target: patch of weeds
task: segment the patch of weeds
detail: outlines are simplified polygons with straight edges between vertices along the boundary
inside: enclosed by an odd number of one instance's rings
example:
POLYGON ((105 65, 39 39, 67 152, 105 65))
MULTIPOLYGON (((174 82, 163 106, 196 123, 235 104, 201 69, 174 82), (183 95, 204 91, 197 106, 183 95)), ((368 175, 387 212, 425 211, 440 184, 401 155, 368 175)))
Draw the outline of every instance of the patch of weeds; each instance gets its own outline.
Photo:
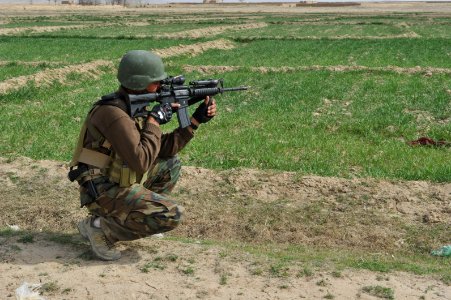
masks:
POLYGON ((53 234, 47 235, 45 239, 59 244, 65 245, 70 244, 79 245, 80 243, 74 240, 73 241, 73 236, 68 234, 60 234, 57 233, 53 234))
POLYGON ((220 285, 226 285, 228 280, 228 275, 224 273, 222 274, 221 275, 220 280, 219 284, 220 282, 220 285))
POLYGON ((44 295, 45 293, 52 294, 58 292, 60 288, 56 282, 51 282, 47 283, 44 283, 40 288, 40 293, 44 295))
POLYGON ((451 285, 451 276, 450 274, 446 274, 446 275, 441 276, 440 280, 447 285, 451 285))
POLYGON ((71 288, 65 288, 61 293, 65 295, 66 295, 73 291, 71 288))
POLYGON ((165 258, 167 261, 174 262, 178 259, 178 256, 175 254, 167 254, 165 258))
POLYGON ((100 276, 98 277, 105 278, 106 276, 106 274, 102 273, 98 275, 100 276))
POLYGON ((279 289, 287 289, 290 287, 288 285, 284 284, 282 285, 281 286, 280 284, 279 289))
POLYGON ((7 175, 9 179, 10 179, 12 183, 16 184, 19 180, 20 177, 15 173, 13 172, 7 172, 7 175))
POLYGON ((228 257, 227 256, 228 254, 224 251, 222 251, 219 253, 219 257, 222 258, 228 257))
POLYGON ((332 271, 331 275, 333 276, 331 277, 337 278, 341 278, 343 277, 341 272, 337 270, 333 271, 332 271))
POLYGON ((275 265, 271 265, 269 271, 270 275, 276 277, 287 277, 288 275, 289 268, 287 267, 282 263, 279 263, 275 265))
POLYGON ((313 276, 313 271, 309 268, 306 267, 304 268, 298 272, 296 276, 299 277, 309 277, 313 276))
POLYGON ((161 270, 163 270, 167 267, 163 264, 162 263, 162 258, 160 257, 158 257, 154 259, 154 261, 148 263, 143 266, 140 270, 144 273, 148 273, 150 269, 161 270))
POLYGON ((195 259, 194 258, 190 258, 186 261, 188 261, 188 263, 193 264, 195 263, 195 259))
POLYGON ((317 282, 316 283, 317 287, 318 286, 324 287, 328 285, 327 281, 324 279, 322 279, 317 282))
POLYGON ((46 272, 41 272, 43 273, 39 273, 38 276, 48 276, 48 273, 46 272))
POLYGON ((374 286, 366 286, 362 288, 362 291, 368 294, 379 298, 386 299, 394 299, 394 291, 390 288, 383 287, 378 285, 374 286))
POLYGON ((10 249, 17 252, 21 251, 22 249, 18 246, 14 244, 12 245, 10 245, 10 249))
POLYGON ((180 271, 181 272, 185 275, 192 276, 194 275, 194 269, 190 266, 189 266, 185 268, 178 268, 180 271))
POLYGON ((389 281, 389 277, 387 276, 381 275, 377 275, 376 278, 377 281, 389 281))
POLYGON ((20 239, 19 237, 18 242, 25 243, 23 244, 30 243, 34 243, 34 236, 31 234, 27 234, 23 235, 20 239))
POLYGON ((322 298, 327 299, 333 299, 336 297, 333 295, 329 292, 322 298))
POLYGON ((11 228, 7 227, 5 228, 1 228, 0 231, 0 237, 10 237, 18 235, 22 234, 21 233, 20 231, 14 230, 11 228))
POLYGON ((91 250, 88 250, 84 252, 77 256, 77 258, 79 258, 83 260, 89 261, 91 260, 95 260, 96 258, 94 254, 91 250))
POLYGON ((47 174, 49 170, 46 168, 39 168, 39 173, 42 175, 46 174, 46 172, 47 174))
POLYGON ((250 269, 250 274, 253 275, 261 276, 263 274, 263 270, 261 268, 258 267, 250 269))

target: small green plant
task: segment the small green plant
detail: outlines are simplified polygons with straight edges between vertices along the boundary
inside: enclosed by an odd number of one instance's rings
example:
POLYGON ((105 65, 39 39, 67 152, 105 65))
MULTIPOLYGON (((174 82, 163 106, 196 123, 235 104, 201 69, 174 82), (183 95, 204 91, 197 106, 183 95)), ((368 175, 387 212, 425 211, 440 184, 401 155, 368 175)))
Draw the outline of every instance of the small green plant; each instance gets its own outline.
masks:
POLYGON ((223 273, 222 275, 221 273, 220 280, 220 285, 225 285, 227 284, 228 276, 227 274, 223 273))
POLYGON ((44 283, 40 288, 41 295, 42 294, 46 294, 44 293, 52 294, 58 291, 60 288, 56 282, 47 282, 49 283, 44 283))
POLYGON ((334 299, 335 297, 336 296, 332 295, 329 291, 324 297, 326 299, 334 299))
POLYGON ((443 282, 447 285, 451 285, 451 274, 447 274, 442 276, 440 277, 442 278, 440 278, 442 282, 443 282))
POLYGON ((148 273, 150 269, 160 270, 164 270, 166 267, 163 263, 162 265, 161 257, 158 257, 154 259, 154 261, 148 263, 143 266, 140 270, 144 273, 148 273))
POLYGON ((20 231, 13 230, 12 228, 7 227, 5 228, 1 228, 0 231, 0 237, 9 237, 14 236, 20 234, 20 231))
POLYGON ((286 284, 283 284, 279 286, 279 289, 287 289, 290 287, 286 284))
POLYGON ((51 233, 45 236, 45 238, 46 240, 54 242, 59 244, 66 245, 79 245, 80 243, 79 241, 74 239, 73 236, 74 235, 59 233, 51 233))
POLYGON ((313 272, 310 268, 306 267, 304 268, 298 272, 296 276, 299 277, 309 277, 313 276, 313 272))
POLYGON ((83 260, 89 261, 91 260, 95 260, 96 258, 94 254, 91 250, 88 250, 84 252, 77 256, 79 258, 83 260))
POLYGON ((389 277, 387 276, 381 275, 377 275, 376 278, 377 281, 389 281, 389 277))
POLYGON ((178 258, 179 257, 175 254, 167 254, 165 258, 167 258, 165 259, 171 262, 175 262, 178 258))
POLYGON ((368 294, 379 298, 386 299, 394 299, 394 291, 390 288, 384 287, 377 285, 375 286, 366 286, 362 288, 362 291, 368 294))
POLYGON ((66 295, 73 291, 71 288, 65 288, 61 293, 66 295))
POLYGON ((21 251, 22 249, 18 246, 14 244, 12 245, 10 245, 10 249, 17 252, 21 251))
POLYGON ((14 184, 18 182, 19 178, 19 176, 15 173, 11 172, 7 172, 7 174, 12 183, 14 183, 14 184))
POLYGON ((28 243, 34 243, 34 236, 31 234, 27 234, 23 235, 20 239, 19 237, 18 242, 25 243, 23 244, 28 243))
POLYGON ((334 271, 332 271, 331 274, 334 278, 341 278, 343 277, 341 272, 336 270, 334 271))
POLYGON ((250 269, 250 271, 249 271, 251 275, 261 276, 263 274, 263 270, 261 268, 257 267, 250 269))
POLYGON ((287 267, 282 263, 277 263, 279 264, 271 265, 269 271, 269 272, 271 276, 278 277, 287 277, 288 275, 289 268, 287 267))
POLYGON ((180 271, 185 275, 193 276, 194 274, 194 269, 190 266, 189 266, 185 268, 179 268, 180 271))
POLYGON ((318 286, 324 287, 328 285, 327 281, 324 279, 322 279, 317 282, 316 283, 317 287, 318 286))

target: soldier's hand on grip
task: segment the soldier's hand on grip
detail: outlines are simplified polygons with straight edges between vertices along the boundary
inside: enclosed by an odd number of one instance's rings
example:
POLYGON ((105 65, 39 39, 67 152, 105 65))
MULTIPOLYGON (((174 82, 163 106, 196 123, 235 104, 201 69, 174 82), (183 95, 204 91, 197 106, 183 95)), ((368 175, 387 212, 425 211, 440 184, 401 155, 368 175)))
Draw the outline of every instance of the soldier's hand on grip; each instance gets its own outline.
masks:
POLYGON ((160 125, 163 124, 167 123, 171 120, 172 116, 172 108, 170 104, 166 103, 162 104, 155 105, 149 113, 149 115, 153 117, 160 125))
POLYGON ((200 123, 206 123, 212 119, 215 116, 216 112, 216 104, 214 99, 207 96, 205 100, 198 107, 195 111, 192 116, 195 119, 200 123))

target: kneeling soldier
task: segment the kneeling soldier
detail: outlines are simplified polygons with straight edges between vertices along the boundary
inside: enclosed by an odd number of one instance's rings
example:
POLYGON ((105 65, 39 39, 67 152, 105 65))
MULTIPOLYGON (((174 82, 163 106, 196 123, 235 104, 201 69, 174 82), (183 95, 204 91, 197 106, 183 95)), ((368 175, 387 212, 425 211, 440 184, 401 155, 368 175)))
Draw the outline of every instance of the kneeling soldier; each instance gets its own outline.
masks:
POLYGON ((167 78, 161 58, 151 52, 142 50, 134 50, 125 54, 120 62, 117 77, 120 83, 119 91, 106 96, 94 104, 87 117, 81 130, 79 140, 70 166, 69 179, 79 181, 81 206, 86 206, 92 215, 78 222, 78 229, 81 235, 90 242, 92 250, 97 257, 104 260, 118 260, 122 254, 112 246, 118 241, 134 240, 154 234, 172 230, 179 225, 183 217, 183 207, 166 197, 172 190, 180 175, 181 164, 176 155, 192 138, 200 122, 206 122, 216 115, 216 103, 207 97, 196 110, 191 119, 192 126, 179 128, 168 134, 162 134, 159 126, 170 121, 173 109, 177 105, 159 104, 155 105, 147 118, 133 118, 128 114, 126 94, 134 94, 153 93, 159 90, 161 80, 167 78))

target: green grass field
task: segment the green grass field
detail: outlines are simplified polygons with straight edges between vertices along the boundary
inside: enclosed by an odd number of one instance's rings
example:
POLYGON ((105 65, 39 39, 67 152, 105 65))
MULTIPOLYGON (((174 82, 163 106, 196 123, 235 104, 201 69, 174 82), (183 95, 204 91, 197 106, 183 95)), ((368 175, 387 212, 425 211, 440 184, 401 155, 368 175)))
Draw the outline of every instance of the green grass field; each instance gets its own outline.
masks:
MULTIPOLYGON (((37 17, 15 18, 0 28, 27 27, 27 31, 0 36, 0 60, 5 62, 0 72, 0 79, 4 81, 70 65, 108 59, 115 66, 123 53, 131 49, 164 49, 179 45, 188 45, 225 38, 233 42, 236 48, 229 50, 211 49, 194 56, 184 54, 165 58, 169 74, 185 74, 188 80, 205 77, 225 77, 227 87, 244 84, 251 87, 249 91, 217 97, 220 109, 218 117, 202 130, 182 154, 186 164, 214 168, 244 167, 292 171, 307 174, 344 177, 353 176, 441 181, 451 180, 450 148, 411 148, 406 142, 426 136, 439 140, 451 140, 451 79, 450 66, 451 40, 447 29, 451 18, 425 18, 415 15, 374 16, 292 15, 282 18, 275 15, 220 15, 216 18, 199 16, 189 23, 184 15, 165 17, 127 15, 111 19, 104 16, 37 17), (254 22, 267 23, 266 27, 254 29, 227 29, 214 35, 197 38, 163 39, 160 34, 254 22), (239 71, 203 73, 183 71, 185 66, 237 66, 239 71), (37 33, 33 28, 56 26, 82 25, 86 27, 37 33), (307 69, 313 66, 342 66, 345 70, 307 69), (267 72, 255 71, 254 67, 279 67, 267 72), (406 69, 416 67, 425 68, 414 73, 406 69), (427 74, 426 68, 440 68, 427 74), (398 72, 392 71, 395 67, 406 68, 398 72), (283 71, 286 67, 304 69, 283 71), (368 70, 352 70, 357 66, 368 70)), ((0 156, 23 155, 38 159, 69 160, 82 120, 91 103, 103 94, 113 91, 117 85, 114 68, 104 68, 96 79, 73 71, 66 76, 64 84, 52 83, 42 86, 31 81, 1 95, 0 156)))

